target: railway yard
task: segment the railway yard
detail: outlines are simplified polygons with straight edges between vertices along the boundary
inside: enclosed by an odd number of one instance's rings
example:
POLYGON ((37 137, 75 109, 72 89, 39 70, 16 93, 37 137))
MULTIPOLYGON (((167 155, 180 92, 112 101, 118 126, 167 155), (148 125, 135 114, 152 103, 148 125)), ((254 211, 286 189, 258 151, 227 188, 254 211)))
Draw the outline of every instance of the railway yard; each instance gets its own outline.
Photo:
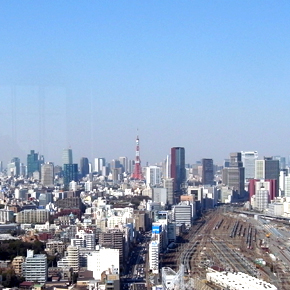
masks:
POLYGON ((161 257, 162 267, 169 267, 178 272, 179 265, 183 264, 185 272, 188 276, 200 280, 205 280, 206 274, 206 269, 210 267, 219 271, 242 272, 258 278, 273 284, 279 289, 290 289, 290 225, 289 223, 272 220, 251 217, 234 211, 227 211, 224 207, 208 213, 201 220, 196 221, 189 231, 180 238, 177 242, 177 248, 169 251, 161 257))

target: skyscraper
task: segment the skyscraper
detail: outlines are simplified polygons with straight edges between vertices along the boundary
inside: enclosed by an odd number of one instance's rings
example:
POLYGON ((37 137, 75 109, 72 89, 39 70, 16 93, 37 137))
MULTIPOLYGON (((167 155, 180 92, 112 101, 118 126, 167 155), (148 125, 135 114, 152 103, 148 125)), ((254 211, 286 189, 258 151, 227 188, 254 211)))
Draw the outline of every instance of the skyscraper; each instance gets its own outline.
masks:
POLYGON ((173 178, 169 178, 167 179, 163 179, 163 186, 167 191, 167 204, 169 205, 173 205, 174 203, 174 180, 173 178))
POLYGON ((120 173, 122 171, 121 166, 121 164, 119 160, 115 159, 113 159, 110 164, 110 168, 112 173, 114 169, 120 169, 120 173))
POLYGON ((105 158, 95 158, 94 161, 94 171, 100 174, 102 174, 103 168, 105 165, 106 167, 106 162, 105 158))
POLYGON ((265 163, 265 179, 276 179, 278 182, 279 180, 280 167, 279 160, 276 160, 272 157, 264 157, 265 163))
POLYGON ((40 157, 38 153, 35 153, 34 149, 29 152, 31 153, 27 155, 27 174, 30 178, 33 174, 33 173, 37 171, 40 172, 40 164, 44 163, 43 162, 43 161, 40 157))
POLYGON ((279 160, 272 159, 274 158, 272 157, 264 157, 264 159, 262 160, 256 160, 255 163, 255 179, 275 180, 276 180, 276 195, 279 191, 279 181, 280 169, 279 160))
POLYGON ((52 162, 48 162, 41 165, 41 182, 43 186, 48 187, 53 187, 54 183, 54 165, 52 162))
POLYGON ((7 174, 10 175, 17 176, 17 178, 20 174, 20 159, 18 157, 14 157, 11 161, 7 166, 7 174))
POLYGON ((271 157, 264 157, 264 159, 262 160, 256 160, 255 163, 256 167, 255 168, 255 179, 276 179, 278 182, 279 178, 280 167, 279 164, 279 160, 275 160, 271 157))
POLYGON ((123 169, 123 172, 128 172, 128 158, 126 157, 119 157, 119 160, 121 165, 123 169))
POLYGON ((284 170, 286 167, 286 159, 285 157, 277 156, 273 156, 273 160, 278 160, 279 162, 280 170, 284 170))
POLYGON ((230 158, 229 167, 224 168, 222 174, 223 184, 224 184, 234 189, 237 193, 237 194, 236 198, 241 199, 239 198, 244 198, 244 192, 245 194, 244 187, 244 169, 243 164, 241 160, 241 154, 240 152, 230 153, 230 158))
POLYGON ((214 183, 214 171, 213 160, 211 159, 204 159, 206 158, 202 159, 202 184, 205 185, 213 185, 214 183))
POLYGON ((89 175, 89 162, 87 157, 82 157, 80 160, 80 171, 81 177, 85 177, 88 173, 89 175))
POLYGON ((170 178, 171 174, 170 173, 171 162, 170 159, 170 155, 167 155, 165 160, 162 163, 162 177, 165 178, 170 178))
POLYGON ((286 158, 281 156, 273 156, 273 160, 279 160, 280 171, 281 170, 282 170, 286 168, 286 158))
POLYGON ((66 149, 63 149, 62 156, 62 161, 63 165, 66 164, 72 164, 73 162, 73 160, 72 149, 70 148, 66 149))
POLYGON ((182 147, 175 147, 171 148, 171 176, 174 180, 174 187, 175 191, 180 191, 181 187, 181 184, 185 181, 186 177, 185 164, 185 149, 182 147))
POLYGON ((78 181, 78 164, 64 164, 64 185, 67 186, 68 186, 71 181, 78 181))
POLYGON ((247 180, 252 179, 255 177, 255 162, 258 158, 258 152, 256 151, 241 151, 243 165, 245 169, 245 181, 249 181, 247 180))

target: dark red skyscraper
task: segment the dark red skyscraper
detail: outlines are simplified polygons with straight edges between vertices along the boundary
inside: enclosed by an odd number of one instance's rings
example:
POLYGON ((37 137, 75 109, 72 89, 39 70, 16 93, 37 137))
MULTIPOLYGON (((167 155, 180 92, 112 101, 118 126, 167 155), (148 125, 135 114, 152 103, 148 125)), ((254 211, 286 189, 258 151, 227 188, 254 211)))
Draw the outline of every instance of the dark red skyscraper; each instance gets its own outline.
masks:
POLYGON ((131 177, 132 179, 137 180, 144 180, 145 178, 143 176, 142 172, 140 156, 139 145, 139 138, 137 135, 136 142, 136 151, 135 162, 134 171, 131 177))

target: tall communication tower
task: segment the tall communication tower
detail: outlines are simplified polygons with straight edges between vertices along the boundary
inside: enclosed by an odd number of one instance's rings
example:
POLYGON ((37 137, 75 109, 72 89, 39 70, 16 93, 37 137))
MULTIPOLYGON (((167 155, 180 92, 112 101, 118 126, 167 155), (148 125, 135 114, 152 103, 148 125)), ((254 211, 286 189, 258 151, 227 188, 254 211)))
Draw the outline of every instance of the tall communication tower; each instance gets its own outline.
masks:
POLYGON ((131 177, 131 179, 143 181, 141 180, 145 180, 145 179, 142 173, 141 162, 140 158, 139 143, 139 138, 137 134, 136 143, 136 149, 135 164, 133 173, 131 177))

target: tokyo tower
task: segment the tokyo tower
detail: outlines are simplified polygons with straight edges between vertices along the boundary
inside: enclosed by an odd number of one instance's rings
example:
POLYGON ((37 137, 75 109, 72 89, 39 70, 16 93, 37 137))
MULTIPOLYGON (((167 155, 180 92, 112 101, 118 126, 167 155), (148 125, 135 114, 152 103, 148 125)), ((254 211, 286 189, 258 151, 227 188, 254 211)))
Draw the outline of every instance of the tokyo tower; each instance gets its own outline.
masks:
POLYGON ((131 179, 138 180, 145 180, 145 178, 143 176, 142 172, 140 156, 139 147, 139 138, 137 135, 136 142, 136 151, 135 162, 134 171, 131 177, 131 179))

